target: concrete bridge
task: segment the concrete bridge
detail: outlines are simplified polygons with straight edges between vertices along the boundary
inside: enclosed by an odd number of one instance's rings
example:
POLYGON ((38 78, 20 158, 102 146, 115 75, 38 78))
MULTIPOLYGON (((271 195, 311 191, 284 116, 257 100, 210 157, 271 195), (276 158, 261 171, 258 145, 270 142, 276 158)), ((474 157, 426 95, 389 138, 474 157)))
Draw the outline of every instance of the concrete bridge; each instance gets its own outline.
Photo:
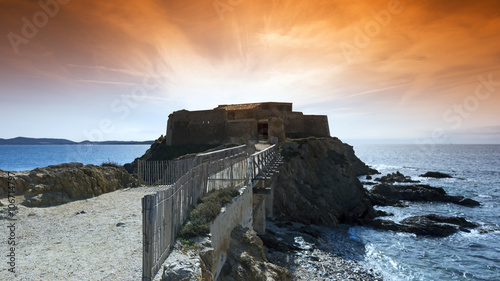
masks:
POLYGON ((181 227, 187 220, 191 208, 207 193, 214 190, 230 187, 235 187, 240 191, 240 195, 233 200, 210 225, 213 253, 209 269, 213 274, 213 279, 216 281, 226 259, 231 230, 238 225, 252 229, 260 233, 265 233, 265 219, 273 216, 273 190, 277 179, 278 167, 283 162, 276 145, 270 145, 257 144, 257 152, 252 145, 244 145, 201 154, 185 159, 169 161, 138 162, 138 176, 141 184, 152 185, 164 185, 165 189, 142 198, 143 220, 143 280, 152 280, 167 257, 174 244, 181 227))

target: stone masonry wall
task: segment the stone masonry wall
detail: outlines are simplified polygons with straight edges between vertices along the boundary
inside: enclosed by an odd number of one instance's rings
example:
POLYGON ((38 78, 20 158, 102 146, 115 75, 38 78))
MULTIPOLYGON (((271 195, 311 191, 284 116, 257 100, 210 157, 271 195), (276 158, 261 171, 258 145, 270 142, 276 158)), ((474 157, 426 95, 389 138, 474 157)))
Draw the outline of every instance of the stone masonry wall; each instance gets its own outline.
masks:
POLYGON ((213 275, 213 280, 217 280, 223 265, 227 257, 227 251, 229 246, 231 232, 237 225, 241 225, 242 227, 252 229, 253 222, 252 209, 252 191, 251 187, 244 187, 241 195, 234 201, 226 206, 225 210, 220 214, 217 217, 210 226, 211 232, 211 244, 214 250, 212 257, 213 259, 210 270, 213 275))

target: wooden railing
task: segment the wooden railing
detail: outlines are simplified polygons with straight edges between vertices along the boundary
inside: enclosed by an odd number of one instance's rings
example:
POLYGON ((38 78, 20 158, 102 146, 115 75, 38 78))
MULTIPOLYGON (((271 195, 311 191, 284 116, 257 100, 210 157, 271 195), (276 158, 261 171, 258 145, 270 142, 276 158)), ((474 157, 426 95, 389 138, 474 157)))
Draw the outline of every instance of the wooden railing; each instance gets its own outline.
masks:
POLYGON ((273 145, 261 151, 255 153, 250 156, 250 165, 251 169, 249 178, 253 181, 253 185, 260 179, 268 177, 272 171, 272 165, 281 158, 276 145, 273 145))
POLYGON ((234 147, 215 151, 201 154, 187 158, 174 160, 156 161, 151 161, 139 160, 137 172, 139 185, 155 186, 160 185, 172 185, 182 176, 190 170, 204 162, 215 163, 216 161, 237 155, 248 155, 248 146, 244 145, 234 147))
MULTIPOLYGON (((232 186, 244 185, 248 182, 249 158, 246 145, 238 147, 201 154, 179 166, 187 170, 183 175, 179 176, 171 186, 154 194, 144 196, 142 199, 143 221, 143 280, 151 280, 155 275, 166 258, 176 239, 178 233, 188 217, 190 209, 208 192, 212 190, 232 186), (192 165, 190 168, 182 165, 192 165)), ((167 178, 166 182, 178 176, 176 169, 174 175, 163 175, 167 178)), ((157 183, 161 182, 161 178, 156 178, 153 182, 157 183)))

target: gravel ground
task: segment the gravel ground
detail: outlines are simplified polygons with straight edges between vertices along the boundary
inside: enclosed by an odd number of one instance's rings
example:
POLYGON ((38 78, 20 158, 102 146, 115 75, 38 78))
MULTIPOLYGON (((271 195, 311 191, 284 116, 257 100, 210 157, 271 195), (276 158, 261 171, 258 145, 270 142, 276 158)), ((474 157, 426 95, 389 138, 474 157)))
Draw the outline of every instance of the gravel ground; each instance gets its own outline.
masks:
MULTIPOLYGON (((0 280, 140 280, 142 275, 142 222, 141 199, 145 194, 151 193, 162 188, 154 187, 140 187, 119 190, 96 197, 47 208, 28 208, 16 203, 18 210, 15 223, 16 249, 16 273, 7 272, 7 261, 8 245, 5 239, 0 245, 0 280)), ((6 237, 9 233, 7 227, 10 221, 1 218, 0 237, 6 237)), ((6 204, 6 199, 1 199, 2 204, 6 204)))

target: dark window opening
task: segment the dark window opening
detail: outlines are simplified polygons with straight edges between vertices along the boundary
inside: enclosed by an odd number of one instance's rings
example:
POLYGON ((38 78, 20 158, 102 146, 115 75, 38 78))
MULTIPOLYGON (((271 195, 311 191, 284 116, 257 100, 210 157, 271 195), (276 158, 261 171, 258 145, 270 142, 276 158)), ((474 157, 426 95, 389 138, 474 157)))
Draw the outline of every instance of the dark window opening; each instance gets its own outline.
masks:
POLYGON ((268 123, 259 123, 258 126, 258 135, 261 136, 268 137, 268 123))

